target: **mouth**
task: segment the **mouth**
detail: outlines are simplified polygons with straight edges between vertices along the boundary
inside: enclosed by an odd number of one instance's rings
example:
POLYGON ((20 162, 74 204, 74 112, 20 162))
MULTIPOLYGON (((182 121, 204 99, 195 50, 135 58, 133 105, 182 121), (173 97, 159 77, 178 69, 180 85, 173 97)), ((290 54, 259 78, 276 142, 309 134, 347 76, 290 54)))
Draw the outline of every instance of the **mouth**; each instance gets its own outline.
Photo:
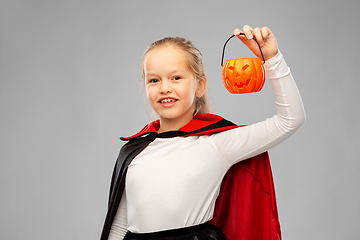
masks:
POLYGON ((177 99, 171 98, 165 98, 161 99, 157 102, 162 103, 170 103, 178 101, 177 99))
POLYGON ((245 85, 247 87, 248 86, 251 79, 252 78, 248 78, 246 82, 245 83, 241 82, 238 84, 239 83, 234 83, 235 86, 239 88, 243 88, 245 85))
POLYGON ((169 98, 163 98, 158 101, 162 107, 168 108, 174 106, 178 100, 179 99, 169 98))

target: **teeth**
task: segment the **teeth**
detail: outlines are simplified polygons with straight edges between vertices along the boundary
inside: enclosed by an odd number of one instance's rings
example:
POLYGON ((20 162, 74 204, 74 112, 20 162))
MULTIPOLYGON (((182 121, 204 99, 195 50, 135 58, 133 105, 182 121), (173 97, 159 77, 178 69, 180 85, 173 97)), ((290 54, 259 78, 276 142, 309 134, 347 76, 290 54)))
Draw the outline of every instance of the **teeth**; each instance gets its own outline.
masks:
POLYGON ((173 102, 176 100, 174 99, 164 99, 160 102, 164 103, 169 102, 173 102))

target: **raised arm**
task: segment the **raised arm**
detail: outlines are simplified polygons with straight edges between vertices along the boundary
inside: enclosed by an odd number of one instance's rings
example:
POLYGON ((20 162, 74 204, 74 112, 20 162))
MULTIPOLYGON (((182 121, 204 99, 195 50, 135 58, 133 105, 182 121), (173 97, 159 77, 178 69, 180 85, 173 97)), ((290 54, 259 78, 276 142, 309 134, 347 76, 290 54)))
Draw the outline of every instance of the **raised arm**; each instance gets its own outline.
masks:
MULTIPOLYGON (((279 52, 275 38, 268 28, 258 29, 253 30, 249 27, 245 25, 244 30, 246 36, 238 36, 256 55, 260 54, 257 45, 251 38, 255 35, 262 49, 266 61, 265 67, 273 89, 277 111, 276 115, 261 122, 247 126, 212 135, 210 139, 214 144, 222 158, 231 164, 238 162, 259 154, 272 148, 292 135, 305 121, 305 114, 300 94, 288 67, 285 62, 281 53, 279 52)), ((234 34, 240 34, 239 30, 235 30, 234 34)))

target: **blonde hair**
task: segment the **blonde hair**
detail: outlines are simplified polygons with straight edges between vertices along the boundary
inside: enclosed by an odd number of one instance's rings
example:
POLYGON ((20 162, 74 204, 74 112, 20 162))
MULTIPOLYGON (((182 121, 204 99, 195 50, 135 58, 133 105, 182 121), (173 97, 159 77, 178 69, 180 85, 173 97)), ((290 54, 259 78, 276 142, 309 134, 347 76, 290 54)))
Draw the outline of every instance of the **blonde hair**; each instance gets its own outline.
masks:
MULTIPOLYGON (((145 81, 144 63, 146 56, 150 51, 160 47, 168 46, 172 46, 176 47, 181 50, 185 53, 186 63, 187 67, 193 72, 198 82, 204 80, 205 76, 205 71, 202 60, 202 55, 200 51, 192 44, 192 42, 184 38, 178 37, 166 37, 156 41, 149 45, 141 60, 140 67, 143 81, 144 79, 145 81)), ((204 94, 199 98, 195 96, 195 106, 194 115, 197 113, 210 113, 210 107, 207 89, 204 94)))

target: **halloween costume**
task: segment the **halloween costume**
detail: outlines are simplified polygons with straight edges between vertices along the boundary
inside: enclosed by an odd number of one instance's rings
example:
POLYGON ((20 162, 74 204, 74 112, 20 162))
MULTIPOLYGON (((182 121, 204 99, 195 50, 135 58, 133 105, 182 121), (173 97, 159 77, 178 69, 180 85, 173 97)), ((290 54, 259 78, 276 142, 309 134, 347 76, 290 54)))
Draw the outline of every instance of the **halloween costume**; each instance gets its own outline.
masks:
POLYGON ((114 170, 110 192, 109 207, 101 239, 108 239, 109 234, 114 240, 119 228, 127 227, 129 231, 136 233, 145 233, 200 225, 211 220, 231 239, 280 239, 280 231, 270 165, 265 151, 287 138, 303 123, 304 115, 301 99, 288 69, 280 53, 267 62, 268 76, 272 81, 278 113, 272 118, 250 126, 240 127, 218 116, 210 114, 197 114, 192 121, 177 131, 158 134, 159 121, 146 126, 137 134, 131 137, 121 139, 130 141, 121 150, 114 170), (223 182, 221 193, 218 198, 221 182, 227 171, 227 176, 223 182), (239 162, 249 158, 254 159, 239 162))

